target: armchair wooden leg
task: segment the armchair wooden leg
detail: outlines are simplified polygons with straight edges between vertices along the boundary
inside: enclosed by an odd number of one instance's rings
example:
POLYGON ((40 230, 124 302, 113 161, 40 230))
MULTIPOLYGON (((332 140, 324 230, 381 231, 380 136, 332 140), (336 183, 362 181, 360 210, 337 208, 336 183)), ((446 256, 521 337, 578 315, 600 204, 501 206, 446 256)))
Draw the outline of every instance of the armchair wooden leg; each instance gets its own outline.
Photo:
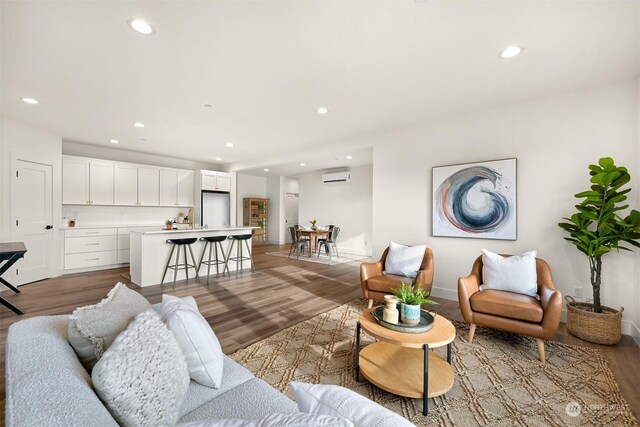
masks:
POLYGON ((369 309, 372 308, 373 304, 373 299, 369 299, 368 303, 368 307, 369 309))
POLYGON ((469 326, 469 332, 468 339, 469 343, 471 343, 474 337, 475 332, 476 328, 476 324, 471 323, 469 326))
POLYGON ((544 340, 537 338, 536 337, 536 341, 538 349, 539 356, 539 360, 544 363, 545 361, 545 347, 544 340))

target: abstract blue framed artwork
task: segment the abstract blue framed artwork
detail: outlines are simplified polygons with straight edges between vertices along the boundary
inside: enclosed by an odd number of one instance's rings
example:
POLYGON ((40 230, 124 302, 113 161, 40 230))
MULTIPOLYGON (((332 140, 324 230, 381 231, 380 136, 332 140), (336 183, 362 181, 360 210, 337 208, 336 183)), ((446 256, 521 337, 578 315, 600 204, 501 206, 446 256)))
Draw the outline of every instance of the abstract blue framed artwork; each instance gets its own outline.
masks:
POLYGON ((513 240, 517 239, 517 224, 516 181, 517 163, 515 159, 509 159, 436 167, 432 168, 433 198, 432 231, 435 237, 462 237, 513 240))

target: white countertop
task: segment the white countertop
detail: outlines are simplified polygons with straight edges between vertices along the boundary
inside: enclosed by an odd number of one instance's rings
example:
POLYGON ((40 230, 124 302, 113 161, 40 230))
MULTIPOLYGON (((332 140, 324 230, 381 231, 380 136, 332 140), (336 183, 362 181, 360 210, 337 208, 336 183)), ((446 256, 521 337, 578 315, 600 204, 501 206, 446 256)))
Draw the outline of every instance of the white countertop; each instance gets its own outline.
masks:
POLYGON ((135 233, 147 235, 152 234, 169 234, 192 233, 221 232, 228 231, 251 230, 255 229, 259 229, 261 227, 249 226, 234 226, 212 227, 207 228, 185 229, 171 230, 161 229, 159 230, 137 229, 130 230, 130 233, 135 233))
MULTIPOLYGON (((64 230, 83 229, 90 229, 113 228, 160 228, 164 227, 164 223, 138 224, 119 223, 115 224, 84 224, 72 227, 66 226, 59 227, 64 230)), ((187 227, 183 223, 178 225, 182 227, 187 227)))

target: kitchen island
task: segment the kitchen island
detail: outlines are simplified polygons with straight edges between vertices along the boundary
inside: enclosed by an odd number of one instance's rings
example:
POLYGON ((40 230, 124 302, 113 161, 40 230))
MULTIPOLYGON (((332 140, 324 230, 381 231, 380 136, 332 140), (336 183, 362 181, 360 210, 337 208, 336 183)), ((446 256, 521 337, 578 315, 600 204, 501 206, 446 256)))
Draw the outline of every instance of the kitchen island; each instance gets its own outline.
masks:
MULTIPOLYGON (((169 239, 178 238, 199 238, 192 246, 196 262, 199 262, 204 246, 204 242, 200 241, 200 237, 243 235, 251 234, 255 227, 227 226, 211 228, 176 230, 164 230, 134 229, 130 230, 130 267, 131 281, 142 287, 160 284, 163 276, 166 263, 171 251, 171 244, 165 242, 169 239)), ((169 270, 164 284, 173 282, 173 270, 169 270)), ((222 243, 226 255, 232 242, 228 239, 222 243)), ((185 271, 181 269, 177 274, 177 281, 186 279, 185 271)), ((236 271, 236 262, 229 262, 229 271, 236 271)), ((243 261, 242 269, 251 268, 250 261, 243 261)), ((190 268, 189 277, 195 277, 194 270, 190 268)), ((175 262, 175 252, 172 257, 171 264, 175 262)), ((180 263, 184 262, 181 252, 180 263)), ((247 241, 251 247, 251 238, 247 241)), ((206 267, 202 270, 206 275, 206 267)), ((222 273, 223 266, 219 266, 222 273)), ((235 247, 234 252, 231 256, 235 256, 235 247)), ((211 271, 216 271, 214 266, 211 271)), ((205 258, 209 257, 207 252, 205 258)))

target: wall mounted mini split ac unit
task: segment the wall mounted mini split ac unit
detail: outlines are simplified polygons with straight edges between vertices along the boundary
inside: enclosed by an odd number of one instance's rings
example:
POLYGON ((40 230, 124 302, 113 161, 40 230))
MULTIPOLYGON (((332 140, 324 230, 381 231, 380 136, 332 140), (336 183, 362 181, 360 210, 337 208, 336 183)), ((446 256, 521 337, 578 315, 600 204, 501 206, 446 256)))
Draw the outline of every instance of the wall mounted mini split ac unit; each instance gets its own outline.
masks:
POLYGON ((350 171, 341 171, 343 172, 328 173, 322 175, 322 180, 325 184, 329 183, 333 183, 350 182, 351 178, 350 171))

